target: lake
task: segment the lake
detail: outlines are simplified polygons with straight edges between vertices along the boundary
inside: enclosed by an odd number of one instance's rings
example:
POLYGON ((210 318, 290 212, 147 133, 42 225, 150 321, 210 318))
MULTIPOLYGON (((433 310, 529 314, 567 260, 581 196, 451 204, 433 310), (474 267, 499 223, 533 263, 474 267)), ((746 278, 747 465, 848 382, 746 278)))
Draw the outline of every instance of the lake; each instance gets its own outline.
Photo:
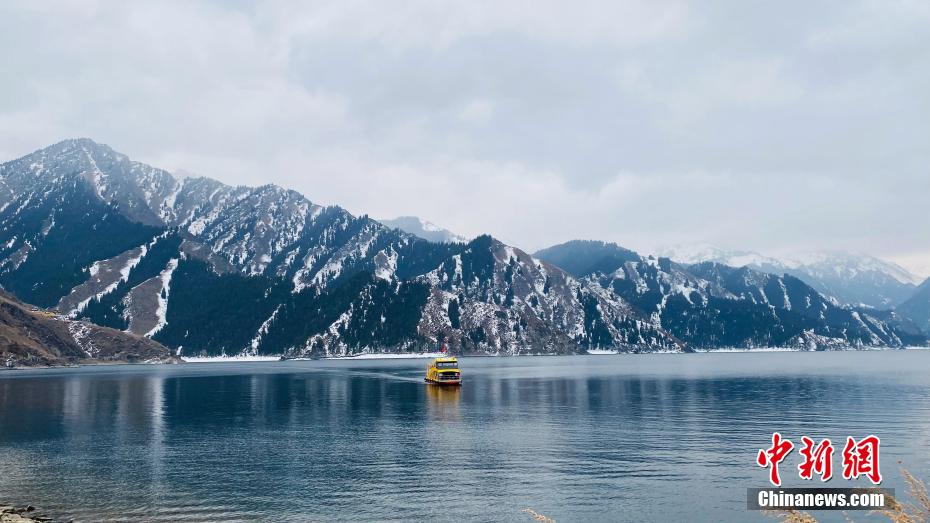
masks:
MULTIPOLYGON (((0 372, 0 502, 36 505, 51 515, 84 521, 335 520, 439 520, 532 521, 521 509, 528 508, 560 521, 775 521, 746 510, 746 488, 767 486, 767 471, 755 465, 756 454, 776 430, 800 445, 800 436, 829 437, 837 444, 831 487, 867 485, 840 478, 842 441, 873 433, 881 437, 883 485, 904 492, 898 461, 919 476, 930 479, 930 351, 887 351, 881 352, 680 354, 462 359, 464 386, 447 390, 422 383, 425 360, 367 360, 112 366, 0 372)), ((781 466, 786 486, 799 486, 797 449, 781 466)), ((838 511, 824 520, 845 521, 838 511)), ((870 520, 861 512, 852 514, 856 521, 870 520)))

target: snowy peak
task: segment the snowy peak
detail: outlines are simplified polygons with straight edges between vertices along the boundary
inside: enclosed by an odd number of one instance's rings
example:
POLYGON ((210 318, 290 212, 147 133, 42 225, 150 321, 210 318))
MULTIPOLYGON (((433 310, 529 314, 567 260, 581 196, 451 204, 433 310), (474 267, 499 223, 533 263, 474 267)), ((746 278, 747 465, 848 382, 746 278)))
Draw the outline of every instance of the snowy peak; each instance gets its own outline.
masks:
MULTIPOLYGON (((611 244, 575 241, 539 251, 537 255, 555 264, 563 263, 575 268, 582 280, 620 298, 665 332, 698 348, 729 346, 749 347, 760 346, 795 346, 814 335, 823 342, 817 347, 902 345, 923 339, 921 335, 907 332, 882 314, 845 307, 794 276, 771 274, 745 266, 735 267, 711 261, 694 264, 682 265, 666 257, 642 257, 611 244), (601 260, 605 253, 619 253, 628 256, 626 260, 609 259, 610 265, 600 264, 592 267, 591 260, 601 260)), ((718 252, 704 250, 705 254, 729 259, 718 252)))
POLYGON ((874 273, 880 273, 892 278, 903 284, 918 285, 924 280, 901 266, 892 262, 886 261, 864 253, 852 253, 841 251, 817 251, 788 255, 786 263, 793 268, 801 269, 810 274, 820 274, 851 279, 863 274, 874 273))
POLYGON ((864 273, 875 272, 885 274, 903 284, 919 285, 923 279, 897 264, 860 252, 852 252, 833 250, 791 252, 778 257, 774 257, 747 250, 727 250, 708 244, 699 243, 660 248, 656 254, 684 264, 694 264, 708 261, 736 267, 750 266, 755 268, 766 267, 782 268, 788 270, 802 270, 811 274, 828 274, 838 277, 852 278, 864 273))
POLYGON ((726 250, 710 244, 701 243, 681 244, 674 246, 660 248, 657 252, 657 256, 669 258, 679 263, 688 265, 706 262, 712 262, 735 267, 752 266, 757 268, 764 267, 775 269, 789 268, 783 261, 753 251, 743 250, 726 250))
POLYGON ((128 157, 106 146, 85 138, 66 140, 0 166, 0 175, 13 194, 45 193, 67 181, 83 180, 97 197, 107 203, 119 208, 120 212, 133 221, 147 225, 162 225, 163 221, 158 213, 159 205, 178 184, 168 172, 136 162, 130 161, 128 157))
POLYGON ((888 309, 902 302, 911 296, 922 279, 898 265, 864 253, 853 253, 841 251, 816 251, 791 253, 777 258, 750 251, 727 250, 706 244, 694 244, 661 249, 661 254, 684 264, 695 264, 703 262, 712 262, 735 267, 747 267, 777 275, 789 274, 802 280, 824 294, 833 297, 841 303, 849 305, 888 309))
POLYGON ((381 223, 390 228, 395 228, 423 239, 434 242, 455 243, 467 243, 469 239, 441 227, 433 223, 414 216, 403 216, 392 219, 385 219, 377 220, 381 223))

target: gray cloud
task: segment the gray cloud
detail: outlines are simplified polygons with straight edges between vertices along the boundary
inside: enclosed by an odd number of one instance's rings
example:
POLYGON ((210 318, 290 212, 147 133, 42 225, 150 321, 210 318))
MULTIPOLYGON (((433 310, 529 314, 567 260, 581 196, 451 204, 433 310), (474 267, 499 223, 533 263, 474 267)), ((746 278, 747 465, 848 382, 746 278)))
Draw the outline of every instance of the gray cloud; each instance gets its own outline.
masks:
POLYGON ((171 169, 184 169, 232 183, 276 183, 302 191, 313 200, 379 216, 416 214, 463 234, 488 232, 530 249, 576 237, 609 239, 647 252, 662 244, 700 241, 772 252, 789 248, 863 249, 930 273, 930 225, 925 210, 930 188, 930 7, 924 2, 826 2, 822 3, 550 2, 288 2, 31 2, 0 4, 0 40, 3 80, 0 84, 0 158, 9 159, 69 136, 90 136, 141 160, 171 169))

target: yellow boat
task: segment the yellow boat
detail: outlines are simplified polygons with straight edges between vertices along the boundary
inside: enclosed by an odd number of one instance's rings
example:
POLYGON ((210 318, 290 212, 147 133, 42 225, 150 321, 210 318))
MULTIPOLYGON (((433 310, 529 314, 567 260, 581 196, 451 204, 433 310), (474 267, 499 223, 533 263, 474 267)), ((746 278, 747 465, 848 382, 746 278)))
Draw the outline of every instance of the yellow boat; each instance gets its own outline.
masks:
POLYGON ((456 357, 441 357, 433 359, 428 366, 425 381, 432 384, 443 385, 451 385, 456 386, 461 385, 461 374, 456 357))

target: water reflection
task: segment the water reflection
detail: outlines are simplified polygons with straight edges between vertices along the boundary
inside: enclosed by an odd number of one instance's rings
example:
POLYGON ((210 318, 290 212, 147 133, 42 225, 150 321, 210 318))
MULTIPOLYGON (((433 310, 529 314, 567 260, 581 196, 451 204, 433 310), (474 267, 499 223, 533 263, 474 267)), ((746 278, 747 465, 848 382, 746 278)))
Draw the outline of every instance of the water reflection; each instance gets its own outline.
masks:
POLYGON ((461 387, 450 387, 434 385, 425 385, 427 404, 431 420, 436 421, 460 421, 459 403, 461 399, 461 387))

